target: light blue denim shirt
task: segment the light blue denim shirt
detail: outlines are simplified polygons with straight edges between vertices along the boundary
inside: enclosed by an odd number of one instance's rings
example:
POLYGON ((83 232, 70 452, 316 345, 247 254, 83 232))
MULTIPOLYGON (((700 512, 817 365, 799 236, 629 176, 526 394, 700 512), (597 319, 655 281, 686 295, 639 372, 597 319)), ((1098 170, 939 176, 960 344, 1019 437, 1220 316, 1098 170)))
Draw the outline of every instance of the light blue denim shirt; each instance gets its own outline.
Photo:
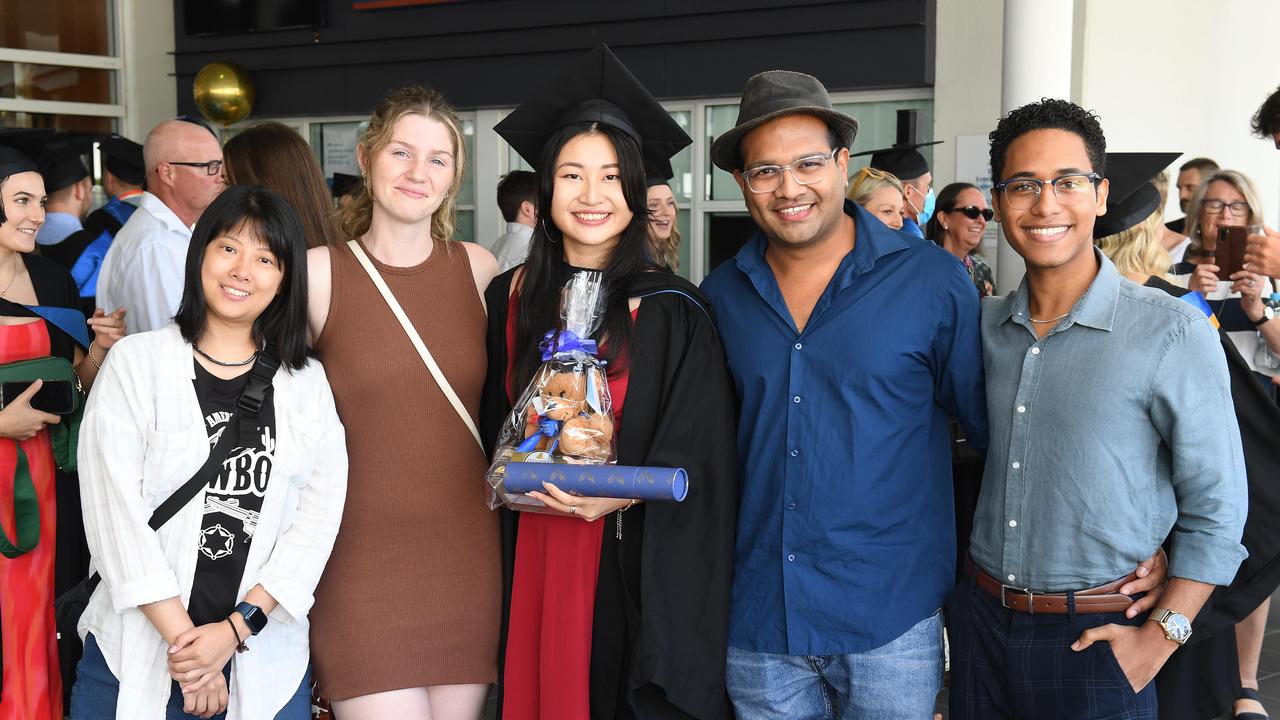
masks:
POLYGON ((1030 322, 1026 281, 1011 295, 982 300, 982 332, 990 433, 990 447, 972 535, 971 554, 976 564, 1010 586, 1041 591, 1080 590, 1124 577, 1172 533, 1170 576, 1214 584, 1229 584, 1246 554, 1240 542, 1247 509, 1246 475, 1225 358, 1217 333, 1202 312, 1170 295, 1123 280, 1106 257, 1095 251, 1101 269, 1085 294, 1047 336, 1037 339, 1030 322))

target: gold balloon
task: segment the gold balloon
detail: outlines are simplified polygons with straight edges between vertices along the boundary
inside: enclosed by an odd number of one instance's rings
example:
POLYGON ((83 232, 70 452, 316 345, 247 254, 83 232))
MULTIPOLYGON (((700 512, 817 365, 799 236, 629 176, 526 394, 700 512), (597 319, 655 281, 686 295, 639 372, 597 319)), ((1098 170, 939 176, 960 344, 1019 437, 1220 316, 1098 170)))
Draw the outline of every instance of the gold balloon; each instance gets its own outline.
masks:
POLYGON ((194 102, 206 118, 227 127, 245 118, 250 114, 255 98, 255 89, 247 71, 239 65, 228 62, 214 62, 206 65, 198 72, 193 85, 194 102))

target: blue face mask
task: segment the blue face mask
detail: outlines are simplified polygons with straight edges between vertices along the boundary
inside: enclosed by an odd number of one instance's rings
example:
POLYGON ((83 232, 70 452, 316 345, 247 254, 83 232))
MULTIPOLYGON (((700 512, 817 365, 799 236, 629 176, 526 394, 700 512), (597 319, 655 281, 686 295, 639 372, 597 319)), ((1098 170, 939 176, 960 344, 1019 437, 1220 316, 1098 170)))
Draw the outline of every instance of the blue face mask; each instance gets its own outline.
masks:
POLYGON ((924 206, 919 212, 919 218, 918 223, 922 228, 927 223, 934 213, 936 208, 936 196, 933 188, 931 186, 924 198, 924 206))

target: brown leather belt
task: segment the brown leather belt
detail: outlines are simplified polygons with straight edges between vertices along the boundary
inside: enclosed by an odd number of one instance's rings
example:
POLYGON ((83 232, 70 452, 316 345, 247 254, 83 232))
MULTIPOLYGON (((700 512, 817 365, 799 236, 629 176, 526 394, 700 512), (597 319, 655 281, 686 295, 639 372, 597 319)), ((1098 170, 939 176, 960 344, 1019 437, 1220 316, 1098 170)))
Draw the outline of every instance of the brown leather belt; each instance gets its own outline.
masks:
MULTIPOLYGON (((1007 586, 988 574, 968 560, 966 564, 966 572, 975 578, 977 587, 998 600, 1004 608, 1028 614, 1068 614, 1068 593, 1035 593, 1026 589, 1020 589, 1007 586)), ((1118 592, 1119 588, 1137 578, 1136 574, 1131 574, 1123 578, 1097 587, 1073 592, 1075 613, 1124 612, 1134 601, 1133 597, 1118 592)))

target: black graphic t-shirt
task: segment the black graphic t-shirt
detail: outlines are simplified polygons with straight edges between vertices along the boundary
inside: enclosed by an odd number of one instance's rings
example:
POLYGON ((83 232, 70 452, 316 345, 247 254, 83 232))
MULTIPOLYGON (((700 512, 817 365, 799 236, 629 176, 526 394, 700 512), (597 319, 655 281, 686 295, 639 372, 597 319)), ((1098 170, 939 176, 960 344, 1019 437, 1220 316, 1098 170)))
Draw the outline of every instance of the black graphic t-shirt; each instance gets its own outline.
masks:
MULTIPOLYGON (((234 609, 250 546, 254 537, 272 467, 276 442, 273 389, 269 387, 258 418, 258 430, 250 447, 235 447, 206 490, 197 561, 188 612, 196 626, 225 619, 234 609)), ((220 379, 203 368, 197 360, 195 364, 195 389, 212 449, 229 426, 237 401, 249 378, 249 371, 231 380, 220 379)))

